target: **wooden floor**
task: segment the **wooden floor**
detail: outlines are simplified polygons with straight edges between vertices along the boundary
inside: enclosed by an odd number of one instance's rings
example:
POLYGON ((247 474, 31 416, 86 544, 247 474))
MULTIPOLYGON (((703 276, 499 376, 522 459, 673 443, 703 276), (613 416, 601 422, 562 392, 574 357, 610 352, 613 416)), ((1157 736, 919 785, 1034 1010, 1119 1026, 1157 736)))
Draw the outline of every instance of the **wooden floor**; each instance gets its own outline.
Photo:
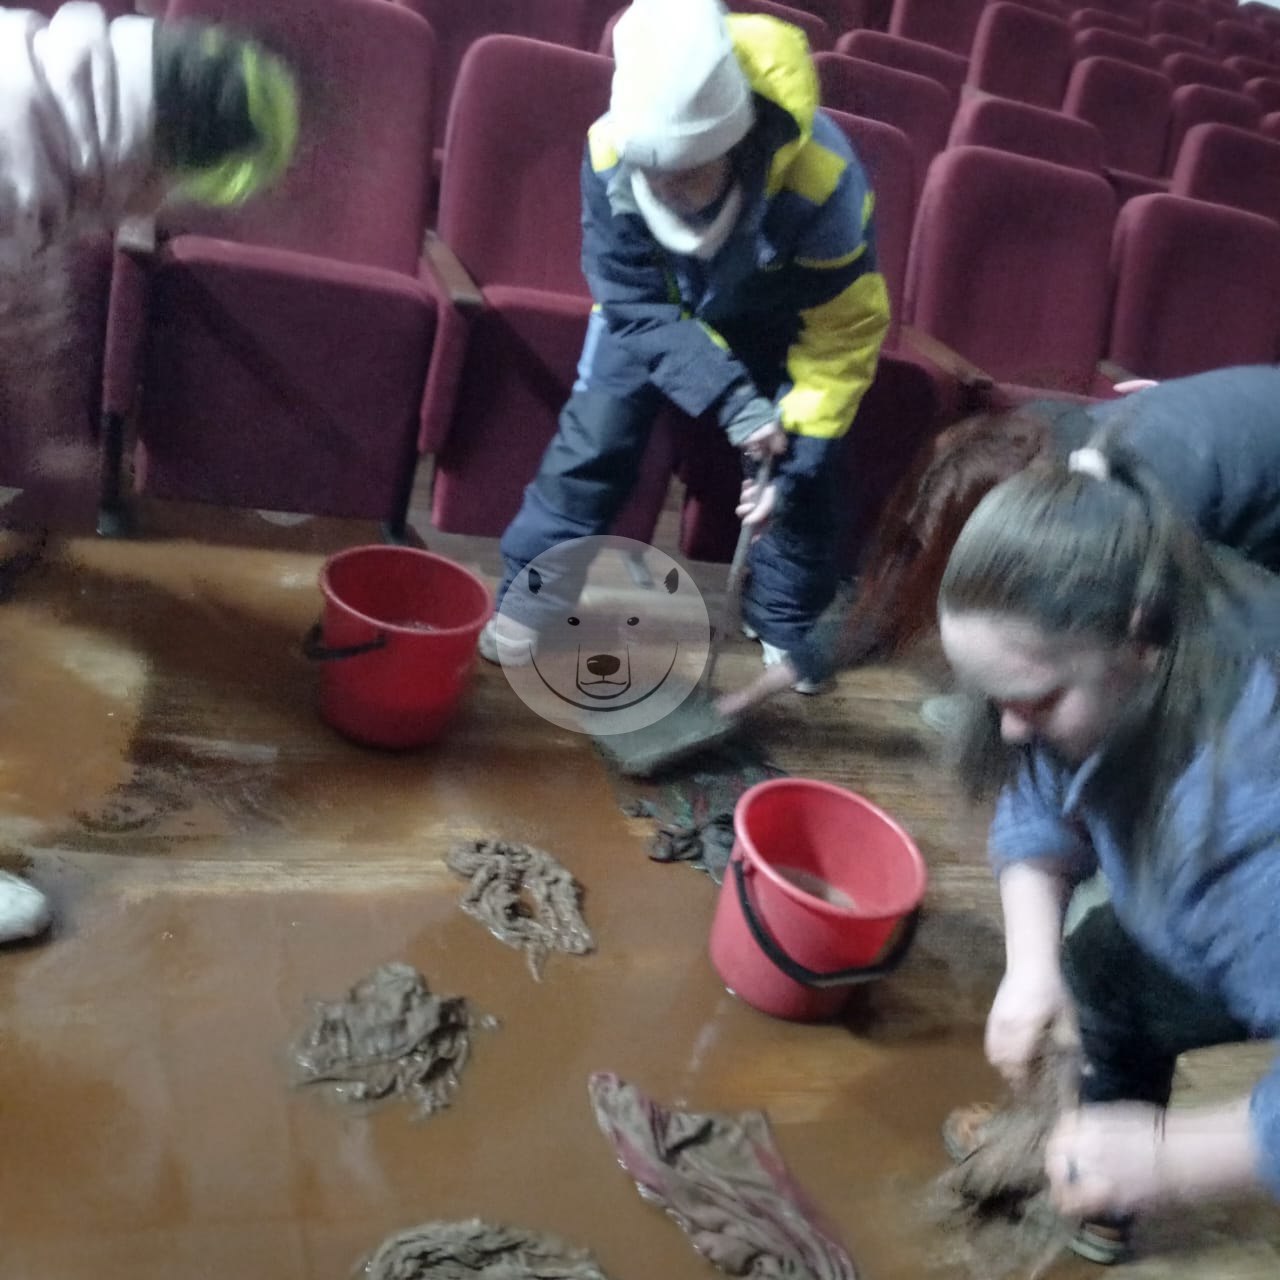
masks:
MULTIPOLYGON (((6 857, 54 895, 59 921, 50 940, 0 955, 0 1280, 340 1280, 386 1232, 432 1218, 479 1216, 553 1230, 594 1250, 612 1280, 691 1280, 712 1275, 669 1221, 641 1201, 593 1126, 584 1086, 591 1070, 613 1069, 662 1099, 705 1108, 766 1108, 793 1169, 838 1224, 865 1280, 965 1277, 950 1240, 920 1222, 919 1193, 941 1163, 936 1131, 948 1108, 992 1089, 979 1038, 1002 958, 995 893, 982 856, 985 815, 968 810, 948 782, 916 713, 929 684, 905 669, 851 673, 825 698, 785 697, 760 720, 760 737, 783 768, 850 786, 885 806, 916 836, 932 868, 928 916, 904 970, 862 995, 839 1026, 795 1026, 757 1015, 723 990, 704 955, 715 886, 692 869, 645 858, 646 822, 621 815, 618 788, 584 738, 543 723, 514 696, 500 670, 481 665, 463 718, 436 748, 400 757, 359 749, 334 736, 314 715, 315 671, 300 654, 300 639, 320 607, 315 577, 326 552, 373 537, 371 528, 312 520, 289 528, 248 515, 151 508, 131 543, 61 536, 0 611, 0 833, 6 857), (480 1037, 453 1110, 419 1124, 395 1107, 360 1115, 290 1087, 286 1048, 312 997, 336 995, 379 961, 410 961, 440 990, 468 995, 502 1027, 480 1037), (490 833, 549 848, 584 882, 597 955, 553 961, 537 986, 519 959, 456 909, 460 888, 442 862, 453 840, 490 833)), ((1136 1277, 1275 1277, 1280 1259, 1280 1214, 1253 1206, 1154 1223, 1145 1237, 1152 1255, 1120 1273, 1136 1277)), ((1265 1059, 1233 1049, 1187 1061, 1182 1083, 1192 1098, 1246 1086, 1265 1059)), ((432 547, 492 576, 494 544, 431 535, 432 547)), ((749 678, 759 654, 742 642, 720 668, 725 686, 749 678)), ((698 566, 701 584, 714 598, 724 570, 698 566)), ((1055 1276, 1085 1276, 1085 1264, 1062 1264, 1055 1276)))

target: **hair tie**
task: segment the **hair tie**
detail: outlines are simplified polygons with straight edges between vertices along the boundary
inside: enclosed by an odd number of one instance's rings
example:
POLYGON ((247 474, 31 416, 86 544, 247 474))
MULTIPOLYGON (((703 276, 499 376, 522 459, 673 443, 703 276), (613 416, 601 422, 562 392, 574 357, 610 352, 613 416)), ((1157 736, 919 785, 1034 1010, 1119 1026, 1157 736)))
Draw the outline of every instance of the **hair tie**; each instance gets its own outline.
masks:
POLYGON ((1070 452, 1067 466, 1070 471, 1089 475, 1101 481, 1108 481, 1111 477, 1110 465, 1104 454, 1097 447, 1088 446, 1070 452))

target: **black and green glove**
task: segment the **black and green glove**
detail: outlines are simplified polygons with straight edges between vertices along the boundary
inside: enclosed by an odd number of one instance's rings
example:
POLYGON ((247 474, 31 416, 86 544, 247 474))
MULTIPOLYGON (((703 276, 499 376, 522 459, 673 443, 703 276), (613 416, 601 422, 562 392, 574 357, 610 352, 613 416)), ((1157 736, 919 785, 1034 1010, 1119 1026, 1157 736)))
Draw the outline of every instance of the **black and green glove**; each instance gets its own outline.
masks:
POLYGON ((295 77, 283 62, 256 43, 203 23, 158 22, 155 29, 154 52, 155 113, 155 155, 158 168, 177 177, 181 197, 212 205, 235 205, 279 181, 291 161, 298 138, 298 95, 295 77))

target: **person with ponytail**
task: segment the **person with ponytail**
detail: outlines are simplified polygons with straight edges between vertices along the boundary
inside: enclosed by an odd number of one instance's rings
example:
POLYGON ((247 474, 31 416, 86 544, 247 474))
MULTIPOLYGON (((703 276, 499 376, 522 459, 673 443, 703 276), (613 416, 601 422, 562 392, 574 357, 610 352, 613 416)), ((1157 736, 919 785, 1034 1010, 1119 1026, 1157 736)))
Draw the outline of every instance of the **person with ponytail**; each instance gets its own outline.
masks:
MULTIPOLYGON (((1005 916, 1006 970, 986 1023, 988 1060, 1016 1087, 1024 1083, 1050 1033, 1065 1023, 1078 1033, 1083 1063, 1079 1108, 1061 1118, 1049 1142, 1045 1169, 1057 1208, 1081 1222, 1072 1247, 1104 1264, 1127 1256, 1132 1218, 1144 1209, 1263 1188, 1280 1198, 1280 1068, 1274 1068, 1249 1095, 1214 1107, 1168 1109, 1176 1057, 1189 1049, 1280 1034, 1280 682, 1272 637, 1263 637, 1230 564, 1220 562, 1115 425, 1066 459, 1040 459, 990 490, 964 525, 947 560, 937 601, 941 644, 969 705, 956 752, 959 772, 972 797, 996 796, 989 846, 1005 916)), ((968 1108, 947 1121, 948 1149, 960 1159, 982 1142, 983 1111, 968 1108)))
MULTIPOLYGON (((1116 400, 1094 404, 1042 401, 1008 412, 977 415, 947 428, 924 446, 886 502, 859 574, 859 587, 846 617, 815 632, 809 664, 817 677, 873 661, 897 658, 935 630, 937 592, 952 546, 969 515, 992 488, 1040 458, 1065 458, 1102 428, 1113 428, 1158 479, 1178 511, 1208 539, 1271 571, 1280 573, 1280 367, 1255 366, 1228 368, 1152 384, 1116 400)), ((725 714, 739 714, 787 687, 790 670, 784 665, 721 700, 725 714)))

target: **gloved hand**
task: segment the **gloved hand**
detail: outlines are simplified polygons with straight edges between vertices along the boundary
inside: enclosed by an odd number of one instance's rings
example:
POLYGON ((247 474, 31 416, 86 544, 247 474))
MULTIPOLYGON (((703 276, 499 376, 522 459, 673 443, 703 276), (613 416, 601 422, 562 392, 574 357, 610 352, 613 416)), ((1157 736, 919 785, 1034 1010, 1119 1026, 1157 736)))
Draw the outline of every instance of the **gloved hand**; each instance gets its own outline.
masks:
POLYGON ((256 43, 203 23, 156 23, 154 43, 155 113, 155 154, 157 167, 178 178, 181 196, 214 205, 237 204, 278 180, 285 173, 296 146, 298 131, 298 93, 293 73, 278 59, 256 43))

